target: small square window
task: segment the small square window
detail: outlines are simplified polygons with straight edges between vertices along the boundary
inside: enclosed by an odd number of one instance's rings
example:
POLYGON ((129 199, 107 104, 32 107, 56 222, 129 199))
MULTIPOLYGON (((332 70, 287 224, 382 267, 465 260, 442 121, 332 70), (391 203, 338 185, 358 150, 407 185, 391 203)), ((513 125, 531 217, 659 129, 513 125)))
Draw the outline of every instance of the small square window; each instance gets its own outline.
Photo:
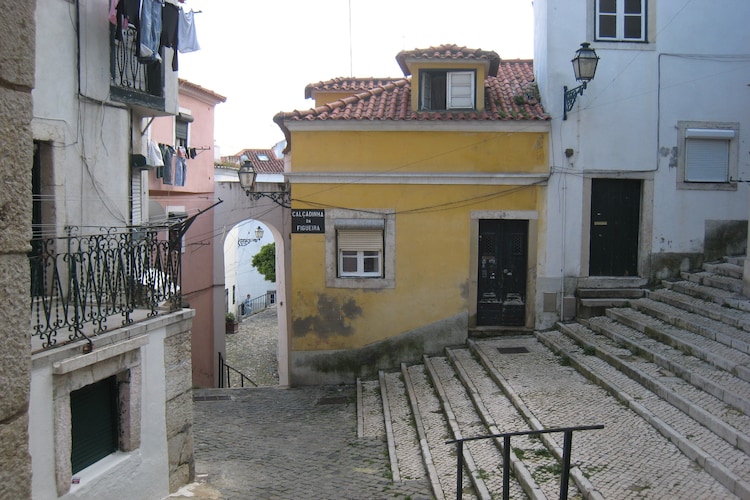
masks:
POLYGON ((682 189, 736 189, 736 183, 731 180, 737 177, 738 163, 738 142, 739 129, 738 124, 732 123, 698 122, 678 122, 679 134, 678 141, 678 187, 682 189))
POLYGON ((339 277, 359 277, 378 278, 382 277, 383 230, 341 230, 337 233, 339 253, 339 277))
POLYGON ((595 0, 596 40, 607 41, 646 41, 646 0, 595 0))

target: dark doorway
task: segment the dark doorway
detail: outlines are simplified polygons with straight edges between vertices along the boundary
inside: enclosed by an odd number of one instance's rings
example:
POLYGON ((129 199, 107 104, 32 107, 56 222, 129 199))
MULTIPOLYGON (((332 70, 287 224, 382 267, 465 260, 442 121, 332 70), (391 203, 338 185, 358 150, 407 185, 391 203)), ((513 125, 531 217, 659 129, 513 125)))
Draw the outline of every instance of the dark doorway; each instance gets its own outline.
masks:
POLYGON ((524 326, 527 276, 527 264, 528 220, 479 220, 478 290, 477 299, 477 326, 524 326))
POLYGON ((591 214, 589 276, 637 276, 637 266, 640 208, 641 180, 603 179, 593 179, 591 193, 591 214))

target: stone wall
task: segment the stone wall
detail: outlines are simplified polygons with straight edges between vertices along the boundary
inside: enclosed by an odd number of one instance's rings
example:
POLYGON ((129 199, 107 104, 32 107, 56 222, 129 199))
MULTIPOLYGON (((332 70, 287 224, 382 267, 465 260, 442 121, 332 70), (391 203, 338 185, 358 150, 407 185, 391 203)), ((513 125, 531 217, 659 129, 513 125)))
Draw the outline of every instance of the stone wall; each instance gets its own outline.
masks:
POLYGON ((0 400, 0 498, 31 499, 31 467, 28 449, 28 410, 30 375, 30 344, 28 338, 28 302, 29 278, 27 254, 31 232, 31 166, 33 162, 33 144, 30 126, 32 111, 31 91, 34 84, 35 52, 35 24, 34 19, 35 1, 0 0, 0 72, 0 181, 3 187, 0 191, 0 270, 0 302, 0 341, 4 348, 0 360, 0 384, 3 388, 3 396, 0 400))
POLYGON ((195 476, 193 433, 192 366, 191 361, 191 317, 169 328, 164 343, 166 387, 166 427, 169 464, 169 488, 171 494, 184 485, 194 480, 195 476))

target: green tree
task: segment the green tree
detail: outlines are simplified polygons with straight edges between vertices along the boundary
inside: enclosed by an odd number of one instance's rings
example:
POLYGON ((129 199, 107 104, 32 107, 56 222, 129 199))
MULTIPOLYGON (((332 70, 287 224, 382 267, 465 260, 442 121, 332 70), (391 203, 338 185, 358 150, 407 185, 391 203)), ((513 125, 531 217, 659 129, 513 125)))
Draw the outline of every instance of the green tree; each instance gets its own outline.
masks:
POLYGON ((275 269, 275 243, 271 243, 263 246, 257 254, 252 257, 252 265, 256 268, 258 272, 264 276, 265 280, 272 282, 276 282, 275 269))

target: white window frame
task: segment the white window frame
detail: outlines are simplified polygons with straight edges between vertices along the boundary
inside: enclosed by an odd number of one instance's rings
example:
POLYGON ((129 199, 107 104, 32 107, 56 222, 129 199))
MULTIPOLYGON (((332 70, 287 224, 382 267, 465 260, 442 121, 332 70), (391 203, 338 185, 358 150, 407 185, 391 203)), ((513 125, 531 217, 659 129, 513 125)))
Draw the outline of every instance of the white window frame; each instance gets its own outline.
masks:
POLYGON ((420 111, 441 111, 457 109, 476 109, 476 72, 463 70, 437 70, 425 69, 420 72, 420 85, 421 89, 420 102, 420 111), (432 96, 432 76, 437 74, 444 74, 446 79, 445 100, 444 108, 431 108, 432 96), (468 77, 468 82, 462 81, 465 77, 468 77))
POLYGON ((594 0, 594 23, 595 35, 594 40, 599 41, 645 42, 648 41, 647 34, 647 10, 648 4, 647 0, 639 0, 641 4, 641 10, 640 14, 629 14, 625 13, 625 2, 628 0, 616 0, 615 13, 604 13, 600 12, 600 4, 601 0, 594 0), (616 20, 615 36, 600 36, 600 26, 601 16, 607 16, 610 15, 615 16, 616 20), (640 28, 641 36, 636 38, 625 37, 625 24, 626 18, 631 18, 634 17, 640 17, 640 28))
POLYGON ((337 228, 338 276, 342 278, 352 277, 375 278, 380 278, 382 274, 383 236, 384 222, 381 226, 380 221, 372 221, 377 223, 362 227, 337 228), (345 271, 345 261, 354 260, 355 267, 354 271, 345 271), (367 271, 366 263, 368 259, 376 261, 375 270, 367 271), (371 225, 376 227, 368 227, 371 225))
POLYGON ((345 209, 327 209, 326 214, 326 286, 332 288, 369 289, 395 288, 395 220, 392 210, 382 209, 370 209, 364 211, 345 209), (354 246, 343 249, 357 252, 358 263, 356 272, 341 273, 342 266, 341 262, 342 256, 339 244, 339 233, 344 231, 361 231, 363 236, 369 231, 377 232, 379 244, 373 247, 375 239, 370 240, 371 245, 358 248, 354 246), (364 260, 366 251, 378 251, 378 272, 364 272, 364 260))
POLYGON ((737 179, 738 165, 739 139, 739 124, 735 123, 683 121, 678 123, 678 176, 677 180, 679 189, 728 190, 737 190, 737 183, 733 179, 737 179))

